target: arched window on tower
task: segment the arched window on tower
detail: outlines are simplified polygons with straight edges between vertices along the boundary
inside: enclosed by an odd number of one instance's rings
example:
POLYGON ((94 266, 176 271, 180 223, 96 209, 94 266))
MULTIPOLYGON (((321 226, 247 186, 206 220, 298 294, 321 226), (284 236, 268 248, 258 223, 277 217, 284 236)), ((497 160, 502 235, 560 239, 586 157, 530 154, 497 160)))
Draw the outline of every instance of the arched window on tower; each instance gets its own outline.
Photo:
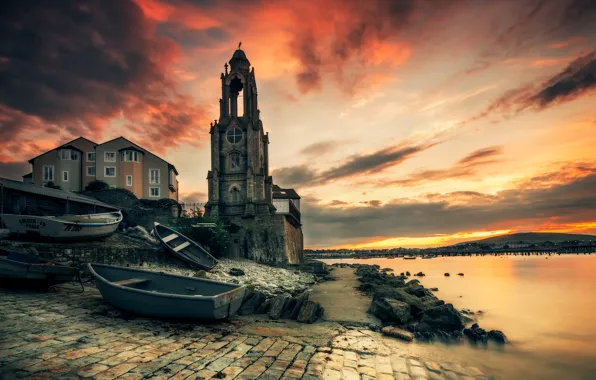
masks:
POLYGON ((241 168, 241 157, 239 153, 235 152, 229 155, 229 168, 232 170, 237 170, 241 168))
POLYGON ((231 198, 232 202, 239 202, 240 200, 240 192, 237 187, 233 187, 230 191, 231 195, 231 198))

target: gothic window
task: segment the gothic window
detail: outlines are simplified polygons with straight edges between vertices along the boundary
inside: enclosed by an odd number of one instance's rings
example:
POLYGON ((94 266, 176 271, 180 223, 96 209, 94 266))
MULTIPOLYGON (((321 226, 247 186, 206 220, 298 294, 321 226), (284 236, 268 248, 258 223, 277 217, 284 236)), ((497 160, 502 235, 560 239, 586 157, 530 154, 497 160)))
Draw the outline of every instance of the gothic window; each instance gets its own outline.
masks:
POLYGON ((240 201, 240 194, 239 190, 235 187, 233 187, 230 192, 231 192, 231 196, 232 202, 236 202, 240 201))
POLYGON ((240 128, 234 126, 227 131, 227 141, 233 144, 240 142, 241 139, 243 134, 240 128))
POLYGON ((240 169, 241 165, 241 158, 239 153, 231 153, 229 157, 230 165, 230 169, 234 170, 236 169, 240 169))

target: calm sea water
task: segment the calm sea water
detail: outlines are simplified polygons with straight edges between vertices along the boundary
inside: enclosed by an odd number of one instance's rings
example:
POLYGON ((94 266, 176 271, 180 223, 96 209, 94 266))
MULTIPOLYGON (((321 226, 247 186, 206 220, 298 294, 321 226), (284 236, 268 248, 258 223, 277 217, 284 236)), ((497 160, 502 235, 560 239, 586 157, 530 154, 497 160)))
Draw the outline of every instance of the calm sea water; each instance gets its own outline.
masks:
POLYGON ((539 379, 596 379, 596 255, 572 255, 533 256, 482 256, 405 260, 401 259, 323 260, 328 263, 342 262, 349 263, 378 264, 381 268, 391 268, 397 273, 408 271, 415 273, 423 271, 426 277, 417 277, 425 287, 438 287, 439 291, 435 293, 439 298, 451 303, 458 309, 465 308, 475 311, 481 310, 485 313, 477 318, 479 325, 486 330, 495 329, 502 330, 512 342, 503 349, 496 347, 480 348, 467 345, 444 345, 433 343, 430 351, 442 350, 488 370, 500 378, 539 379), (445 277, 444 272, 449 272, 451 276, 445 277), (456 275, 463 271, 463 278, 456 275))

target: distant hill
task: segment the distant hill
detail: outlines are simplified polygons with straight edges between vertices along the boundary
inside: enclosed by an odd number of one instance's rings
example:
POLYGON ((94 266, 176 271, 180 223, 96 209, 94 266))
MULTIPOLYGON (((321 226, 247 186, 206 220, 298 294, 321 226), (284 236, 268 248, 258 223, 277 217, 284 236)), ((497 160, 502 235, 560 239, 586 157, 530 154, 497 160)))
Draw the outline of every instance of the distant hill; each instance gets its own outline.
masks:
POLYGON ((555 243, 573 240, 585 241, 596 240, 596 236, 594 235, 575 234, 557 233, 539 233, 532 232, 528 233, 519 233, 496 236, 480 240, 473 242, 487 244, 498 244, 517 243, 521 242, 534 244, 549 241, 555 243))

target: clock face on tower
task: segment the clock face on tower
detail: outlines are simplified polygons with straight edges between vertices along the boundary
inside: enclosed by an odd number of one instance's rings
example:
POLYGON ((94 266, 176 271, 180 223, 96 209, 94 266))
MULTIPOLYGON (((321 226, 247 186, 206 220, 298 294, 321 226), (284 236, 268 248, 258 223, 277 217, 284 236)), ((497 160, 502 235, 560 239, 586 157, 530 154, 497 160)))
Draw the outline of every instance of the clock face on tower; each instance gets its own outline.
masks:
POLYGON ((234 144, 239 142, 242 138, 242 134, 243 134, 240 128, 236 127, 233 127, 228 130, 226 134, 228 142, 234 144))

